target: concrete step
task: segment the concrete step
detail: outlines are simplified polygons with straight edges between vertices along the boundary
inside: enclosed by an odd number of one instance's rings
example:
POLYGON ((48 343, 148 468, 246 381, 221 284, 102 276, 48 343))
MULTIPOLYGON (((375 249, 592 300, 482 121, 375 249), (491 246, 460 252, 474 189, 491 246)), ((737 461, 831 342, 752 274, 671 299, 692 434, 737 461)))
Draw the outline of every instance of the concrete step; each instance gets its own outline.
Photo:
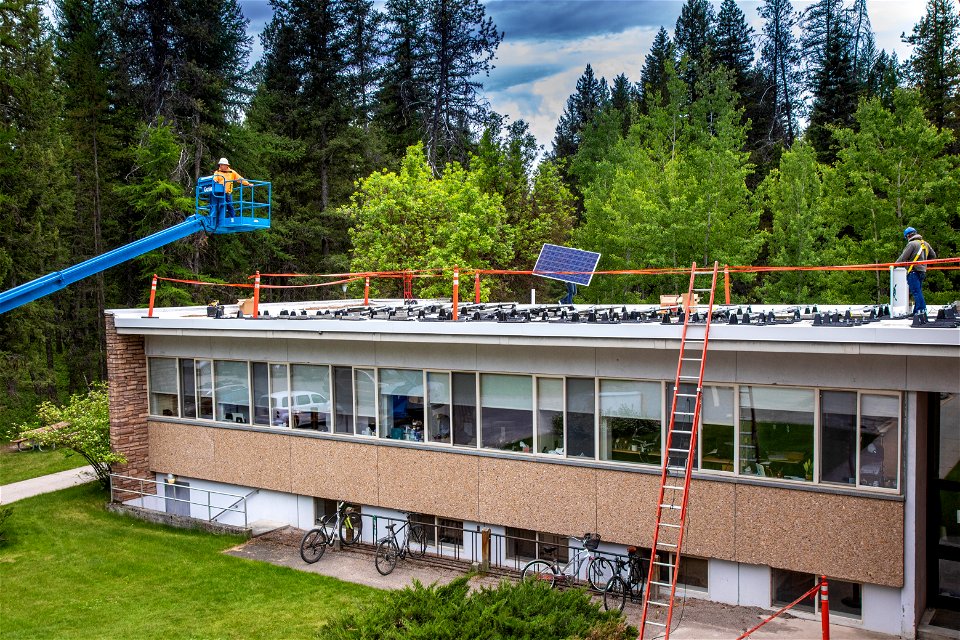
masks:
POLYGON ((262 519, 253 522, 248 525, 251 531, 251 537, 258 537, 284 528, 290 525, 285 522, 262 519))

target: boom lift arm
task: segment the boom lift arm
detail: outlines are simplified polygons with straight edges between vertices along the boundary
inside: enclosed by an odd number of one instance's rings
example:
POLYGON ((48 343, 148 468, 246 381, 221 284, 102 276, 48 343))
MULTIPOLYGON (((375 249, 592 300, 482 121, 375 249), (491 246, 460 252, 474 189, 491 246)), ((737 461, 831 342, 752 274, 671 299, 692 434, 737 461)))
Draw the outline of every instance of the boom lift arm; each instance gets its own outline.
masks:
POLYGON ((249 185, 238 184, 230 196, 225 195, 224 185, 214 181, 211 176, 199 179, 196 189, 195 202, 196 213, 179 224, 62 270, 47 275, 0 293, 0 315, 22 305, 57 291, 77 281, 133 259, 148 252, 202 231, 216 234, 244 232, 270 228, 270 207, 272 186, 269 182, 251 181, 249 185), (226 197, 231 197, 232 213, 226 207, 226 197))

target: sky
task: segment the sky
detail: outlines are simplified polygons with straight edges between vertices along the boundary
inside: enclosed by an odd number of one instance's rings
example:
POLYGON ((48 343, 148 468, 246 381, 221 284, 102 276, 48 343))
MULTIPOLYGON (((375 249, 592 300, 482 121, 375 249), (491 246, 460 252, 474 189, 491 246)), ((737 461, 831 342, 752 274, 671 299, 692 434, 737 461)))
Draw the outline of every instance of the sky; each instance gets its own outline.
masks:
MULTIPOLYGON (((493 110, 514 120, 524 119, 542 146, 550 150, 557 121, 587 64, 591 64, 596 75, 611 81, 622 72, 633 82, 639 81, 644 58, 661 24, 671 35, 684 0, 486 0, 486 10, 504 37, 488 77, 484 78, 485 96, 493 110)), ((902 61, 909 57, 912 48, 901 40, 901 33, 909 33, 925 12, 926 0, 866 0, 878 48, 896 52, 902 61)), ((251 62, 263 55, 259 35, 272 13, 268 0, 240 0, 244 14, 250 21, 248 31, 254 38, 251 62)), ((762 23, 757 14, 758 0, 737 2, 757 33, 762 23)), ((812 2, 793 0, 795 10, 803 10, 812 2)))

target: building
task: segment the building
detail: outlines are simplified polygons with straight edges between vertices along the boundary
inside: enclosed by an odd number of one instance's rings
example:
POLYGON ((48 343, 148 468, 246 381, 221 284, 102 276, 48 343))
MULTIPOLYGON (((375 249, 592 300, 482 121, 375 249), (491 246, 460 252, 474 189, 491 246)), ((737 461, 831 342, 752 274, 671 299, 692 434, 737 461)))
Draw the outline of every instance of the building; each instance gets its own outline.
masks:
MULTIPOLYGON (((644 320, 648 306, 560 316, 523 306, 488 319, 490 309, 467 308, 455 323, 433 308, 397 306, 394 312, 332 314, 328 303, 267 306, 269 318, 208 317, 204 308, 163 309, 149 319, 139 309, 107 312, 112 440, 129 461, 118 473, 157 482, 159 496, 195 497, 184 503, 156 498, 161 508, 220 513, 242 495, 248 520, 271 519, 308 529, 333 500, 348 500, 368 515, 401 517, 407 511, 436 526, 433 542, 467 550, 480 527, 505 535, 529 534, 534 545, 507 544, 501 554, 522 559, 536 554, 534 546, 591 531, 600 533, 608 550, 651 545, 663 439, 677 364, 680 326, 644 320)), ((839 623, 913 638, 925 608, 957 604, 960 594, 960 428, 960 329, 911 327, 906 319, 812 325, 810 309, 762 309, 776 313, 776 322, 714 322, 707 359, 703 418, 684 549, 686 594, 733 604, 774 607, 806 592, 820 573, 831 578, 831 609, 839 623)))

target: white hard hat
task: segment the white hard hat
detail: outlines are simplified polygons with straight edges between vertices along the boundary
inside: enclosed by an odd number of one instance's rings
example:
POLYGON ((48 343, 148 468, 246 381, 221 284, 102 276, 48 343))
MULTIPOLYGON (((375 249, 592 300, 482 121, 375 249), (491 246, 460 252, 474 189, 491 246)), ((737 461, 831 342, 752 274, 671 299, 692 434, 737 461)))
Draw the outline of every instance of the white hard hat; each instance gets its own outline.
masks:
POLYGON ((229 166, 229 162, 226 157, 221 157, 218 162, 218 165, 225 165, 229 166))

